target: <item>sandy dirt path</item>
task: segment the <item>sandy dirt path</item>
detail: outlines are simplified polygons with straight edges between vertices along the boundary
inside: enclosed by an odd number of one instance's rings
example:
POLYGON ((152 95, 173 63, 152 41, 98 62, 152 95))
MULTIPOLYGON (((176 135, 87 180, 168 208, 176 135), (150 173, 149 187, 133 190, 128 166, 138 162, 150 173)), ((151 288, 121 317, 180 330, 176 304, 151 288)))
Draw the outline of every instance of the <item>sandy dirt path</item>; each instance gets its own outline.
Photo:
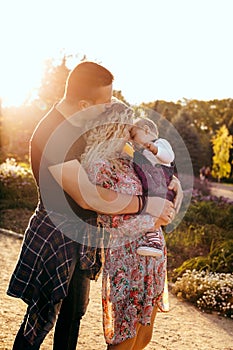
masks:
POLYGON ((225 184, 214 182, 210 182, 210 188, 211 194, 215 195, 215 196, 228 198, 233 201, 233 185, 231 184, 225 184))
MULTIPOLYGON (((184 302, 177 300, 174 296, 170 295, 170 300, 171 310, 167 313, 159 313, 155 322, 153 338, 146 350, 161 350, 165 349, 170 350, 233 350, 233 320, 223 318, 216 315, 211 315, 202 313, 192 306, 184 302)), ((21 240, 11 236, 7 236, 0 233, 0 334, 0 350, 8 350, 12 349, 12 343, 25 311, 25 304, 20 300, 7 296, 5 292, 9 281, 10 276, 14 268, 20 248, 21 240)), ((101 293, 101 278, 96 282, 92 282, 89 308, 82 322, 79 341, 77 349, 88 350, 102 350, 106 349, 105 343, 102 330, 101 293)), ((46 339, 40 350, 48 350, 52 349, 52 332, 46 339)))

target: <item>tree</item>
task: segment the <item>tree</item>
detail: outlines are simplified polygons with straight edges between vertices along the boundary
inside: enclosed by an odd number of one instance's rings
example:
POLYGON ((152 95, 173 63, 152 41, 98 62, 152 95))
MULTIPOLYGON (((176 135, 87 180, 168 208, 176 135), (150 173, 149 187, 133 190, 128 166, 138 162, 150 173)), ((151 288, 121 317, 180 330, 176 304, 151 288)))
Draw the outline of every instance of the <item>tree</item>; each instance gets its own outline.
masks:
POLYGON ((226 177, 224 178, 229 178, 231 171, 231 164, 229 163, 230 153, 231 148, 232 150, 233 142, 233 136, 229 135, 229 131, 225 125, 224 125, 216 132, 216 136, 212 137, 213 152, 213 156, 212 175, 220 181, 221 178, 226 177))
POLYGON ((144 108, 149 108, 156 112, 160 114, 169 121, 177 114, 182 107, 181 103, 177 102, 178 103, 163 101, 165 100, 155 100, 157 101, 146 103, 141 103, 141 105, 140 106, 144 108))
POLYGON ((121 90, 113 90, 113 96, 115 97, 126 104, 126 105, 130 105, 129 104, 124 97, 121 90))
POLYGON ((65 86, 66 80, 70 70, 66 66, 67 61, 67 57, 65 55, 61 60, 61 64, 55 65, 54 60, 50 59, 45 62, 45 66, 44 73, 38 93, 39 101, 36 102, 44 105, 44 110, 49 109, 52 105, 63 97, 64 93, 65 86))
MULTIPOLYGON (((186 110, 182 109, 178 113, 172 120, 171 122, 182 139, 186 146, 190 156, 192 163, 194 175, 199 175, 199 170, 202 166, 205 158, 205 153, 202 146, 201 139, 196 127, 193 122, 192 118, 186 110)), ((175 149, 176 143, 177 145, 176 155, 183 151, 180 148, 180 143, 178 138, 174 136, 171 136, 171 142, 173 142, 175 149)), ((172 130, 169 132, 172 132, 173 128, 169 128, 172 130)))
POLYGON ((3 128, 3 124, 2 126, 3 122, 2 109, 2 101, 0 97, 0 149, 2 149, 2 144, 3 128))

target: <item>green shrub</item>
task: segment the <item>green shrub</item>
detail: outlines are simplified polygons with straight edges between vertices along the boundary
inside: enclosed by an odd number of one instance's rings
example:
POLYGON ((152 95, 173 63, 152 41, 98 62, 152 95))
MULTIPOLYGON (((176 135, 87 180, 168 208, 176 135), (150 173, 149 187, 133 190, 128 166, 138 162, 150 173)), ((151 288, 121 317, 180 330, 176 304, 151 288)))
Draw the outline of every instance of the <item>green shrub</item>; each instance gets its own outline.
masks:
POLYGON ((215 225, 227 229, 233 229, 233 206, 231 203, 227 203, 220 201, 210 201, 205 200, 199 201, 191 204, 183 220, 184 223, 188 224, 197 223, 200 225, 207 225, 205 224, 215 225))
POLYGON ((172 291, 175 295, 188 301, 192 303, 200 309, 204 311, 210 312, 215 311, 224 316, 228 317, 233 318, 233 273, 216 273, 203 271, 187 270, 182 276, 178 278, 173 287, 172 291))
POLYGON ((203 256, 197 256, 187 260, 178 268, 174 269, 174 273, 173 278, 176 278, 182 275, 187 269, 192 270, 194 269, 200 271, 205 270, 211 272, 223 272, 227 273, 233 271, 233 240, 229 240, 218 244, 214 247, 214 244, 211 246, 209 255, 203 256))
POLYGON ((165 233, 165 237, 168 249, 168 268, 169 276, 173 281, 187 269, 195 269, 200 270, 204 269, 215 272, 229 272, 233 271, 233 256, 232 252, 233 226, 233 204, 219 201, 204 201, 191 203, 182 221, 174 231, 169 233, 165 233))
POLYGON ((0 185, 1 205, 1 209, 22 207, 30 209, 34 209, 36 205, 37 199, 37 190, 33 176, 30 169, 28 165, 23 163, 18 165, 14 158, 9 158, 0 165, 0 185))

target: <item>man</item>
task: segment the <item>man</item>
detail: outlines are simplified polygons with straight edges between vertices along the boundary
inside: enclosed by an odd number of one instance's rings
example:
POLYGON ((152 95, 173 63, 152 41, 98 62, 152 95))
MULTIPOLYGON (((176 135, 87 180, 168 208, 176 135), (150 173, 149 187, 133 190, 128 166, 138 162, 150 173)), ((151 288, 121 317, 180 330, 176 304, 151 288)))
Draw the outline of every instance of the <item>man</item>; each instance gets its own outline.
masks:
MULTIPOLYGON (((86 266, 81 266, 81 260, 86 254, 85 247, 80 243, 87 230, 96 230, 96 211, 108 213, 137 213, 142 206, 141 197, 136 196, 129 199, 128 196, 118 195, 118 203, 126 203, 120 208, 112 203, 116 195, 113 191, 100 188, 98 192, 94 191, 85 174, 77 180, 77 172, 79 168, 79 163, 75 161, 82 154, 84 142, 78 131, 70 121, 70 117, 77 112, 84 110, 91 106, 104 104, 111 101, 113 76, 107 69, 93 62, 82 62, 71 71, 67 79, 65 93, 63 99, 48 112, 35 129, 31 141, 30 153, 32 170, 38 187, 39 200, 37 208, 25 233, 25 237, 18 263, 11 279, 7 293, 12 296, 22 298, 28 305, 26 315, 15 339, 13 350, 38 350, 45 337, 54 325, 58 313, 54 336, 54 350, 75 350, 79 333, 80 321, 86 310, 89 298, 90 280, 96 278, 101 266, 101 259, 98 248, 93 252, 96 254, 95 261, 86 266), (57 164, 64 164, 60 185, 55 180, 50 172, 52 168, 56 179, 57 164), (80 183, 85 182, 85 198, 83 198, 80 183), (69 170, 72 163, 72 172, 69 170), (110 201, 111 211, 108 206, 110 201)), ((174 213, 174 206, 166 203, 162 211, 161 217, 167 222, 174 213)), ((153 200, 148 199, 147 212, 156 215, 153 200)), ((179 206, 179 195, 176 202, 179 206)), ((177 184, 171 185, 177 188, 177 184)))

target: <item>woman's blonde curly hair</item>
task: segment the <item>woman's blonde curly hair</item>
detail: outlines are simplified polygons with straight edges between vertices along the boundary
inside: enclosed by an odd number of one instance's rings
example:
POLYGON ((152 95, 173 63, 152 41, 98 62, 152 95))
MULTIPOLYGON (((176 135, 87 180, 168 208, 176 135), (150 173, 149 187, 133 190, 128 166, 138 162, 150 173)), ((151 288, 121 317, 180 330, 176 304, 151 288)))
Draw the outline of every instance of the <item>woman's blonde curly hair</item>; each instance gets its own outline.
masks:
POLYGON ((99 159, 110 160, 117 168, 120 166, 118 150, 121 150, 123 141, 128 134, 133 124, 133 109, 118 100, 104 106, 104 111, 94 120, 87 122, 85 126, 86 132, 84 136, 86 142, 86 146, 84 152, 81 157, 81 161, 84 168, 87 168, 90 163, 99 159))

